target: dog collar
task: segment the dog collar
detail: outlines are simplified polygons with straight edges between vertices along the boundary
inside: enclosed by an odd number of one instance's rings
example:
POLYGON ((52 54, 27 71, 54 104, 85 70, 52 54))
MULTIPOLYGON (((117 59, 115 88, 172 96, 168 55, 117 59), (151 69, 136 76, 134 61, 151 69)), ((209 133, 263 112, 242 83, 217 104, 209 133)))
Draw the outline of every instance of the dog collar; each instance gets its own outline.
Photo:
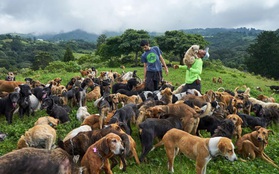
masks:
POLYGON ((105 159, 103 157, 99 152, 97 148, 95 147, 92 148, 92 149, 94 153, 98 153, 97 154, 100 158, 102 162, 102 164, 100 168, 101 170, 103 168, 105 159))

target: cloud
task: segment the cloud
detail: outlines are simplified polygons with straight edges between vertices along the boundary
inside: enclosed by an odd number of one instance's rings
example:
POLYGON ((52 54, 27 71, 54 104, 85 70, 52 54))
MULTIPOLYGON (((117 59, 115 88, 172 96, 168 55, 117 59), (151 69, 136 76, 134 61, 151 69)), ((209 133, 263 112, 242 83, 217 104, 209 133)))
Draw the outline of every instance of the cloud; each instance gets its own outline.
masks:
POLYGON ((41 1, 35 0, 1 0, 0 5, 0 34, 13 32, 22 33, 32 33, 65 32, 77 29, 81 29, 91 33, 99 34, 105 31, 124 31, 129 28, 141 30, 163 32, 169 30, 173 30, 197 28, 217 28, 221 27, 228 28, 234 28, 243 27, 267 30, 274 30, 278 29, 277 21, 279 21, 279 13, 278 15, 279 3, 277 0, 237 0, 233 1, 219 0, 196 1, 190 0, 143 0, 139 1, 125 0, 104 0, 100 1, 92 0, 45 0, 41 1))

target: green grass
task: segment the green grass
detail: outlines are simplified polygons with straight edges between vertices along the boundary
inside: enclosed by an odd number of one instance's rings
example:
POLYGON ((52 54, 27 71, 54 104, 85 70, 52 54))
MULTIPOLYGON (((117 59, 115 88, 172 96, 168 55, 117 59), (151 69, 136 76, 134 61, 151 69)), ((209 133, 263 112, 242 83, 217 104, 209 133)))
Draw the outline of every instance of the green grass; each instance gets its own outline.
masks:
MULTIPOLYGON (((274 97, 279 102, 279 98, 278 94, 274 94, 266 85, 279 85, 279 82, 268 79, 258 76, 254 76, 248 73, 241 72, 237 70, 218 66, 209 66, 211 67, 204 68, 202 76, 202 93, 210 89, 216 90, 220 87, 224 87, 226 89, 234 90, 235 87, 245 85, 251 88, 251 95, 255 97, 260 94, 274 97), (224 83, 220 84, 212 83, 212 77, 222 77, 224 83), (256 90, 256 86, 260 86, 263 90, 263 93, 256 90)), ((279 171, 269 164, 260 159, 257 159, 253 161, 244 162, 238 161, 234 162, 230 162, 221 157, 218 157, 210 161, 207 167, 207 173, 212 174, 224 174, 228 173, 247 174, 269 173, 270 174, 279 173, 279 171)), ((18 119, 18 114, 14 115, 13 124, 7 125, 4 115, 0 117, 0 131, 8 133, 8 137, 2 142, 0 142, 0 155, 3 155, 15 149, 18 140, 25 131, 32 127, 35 121, 41 116, 45 116, 47 115, 45 110, 37 111, 34 117, 30 117, 24 116, 23 120, 18 119)), ((151 151, 147 156, 147 161, 139 165, 135 163, 134 159, 128 159, 128 165, 126 172, 119 171, 118 167, 113 168, 114 173, 134 173, 139 174, 158 173, 167 174, 167 158, 163 147, 151 151)), ((66 85, 70 78, 79 75, 79 72, 75 73, 48 73, 41 71, 37 71, 29 76, 34 79, 39 80, 43 83, 46 83, 50 80, 60 76, 63 79, 62 84, 66 85)), ((195 162, 186 158, 184 155, 180 154, 176 157, 174 167, 175 173, 195 174, 195 162)), ((278 165, 279 163, 279 153, 278 134, 279 132, 278 125, 274 125, 270 127, 276 134, 269 137, 269 144, 265 151, 278 165)), ((71 130, 81 125, 75 117, 77 108, 73 108, 72 112, 70 116, 71 122, 63 125, 59 125, 57 129, 57 135, 61 140, 71 130)), ((166 77, 164 73, 164 79, 171 82, 177 87, 183 83, 185 78, 185 71, 180 69, 175 70, 169 67, 169 75, 166 77)), ((137 143, 137 150, 139 156, 141 153, 141 148, 137 128, 133 125, 133 137, 137 143)), ((126 71, 138 70, 138 76, 143 77, 143 68, 126 68, 126 71)), ((98 71, 105 71, 112 70, 120 73, 123 71, 118 68, 99 68, 98 71)), ((87 103, 90 113, 97 113, 97 109, 93 107, 93 103, 87 103)), ((22 77, 19 73, 16 80, 22 80, 26 77, 22 77)), ((247 128, 245 128, 242 133, 247 133, 251 131, 247 128)), ((209 137, 208 133, 203 131, 202 134, 205 137, 209 137)))

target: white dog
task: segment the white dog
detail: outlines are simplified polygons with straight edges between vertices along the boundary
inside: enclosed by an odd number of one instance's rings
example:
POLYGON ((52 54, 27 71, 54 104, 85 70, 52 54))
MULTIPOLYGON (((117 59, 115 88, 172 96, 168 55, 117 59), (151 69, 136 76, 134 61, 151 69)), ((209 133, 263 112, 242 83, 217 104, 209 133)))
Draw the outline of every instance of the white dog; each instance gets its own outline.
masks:
POLYGON ((81 122, 83 122, 83 120, 87 117, 91 115, 88 111, 87 108, 87 106, 81 106, 77 111, 76 115, 77 119, 81 122))
POLYGON ((183 63, 189 67, 192 67, 190 66, 194 63, 196 58, 198 58, 197 54, 199 49, 199 45, 192 45, 186 52, 183 59, 183 63))
POLYGON ((67 140, 72 138, 76 136, 78 133, 83 132, 91 131, 93 129, 88 125, 83 125, 81 126, 76 128, 71 131, 67 134, 63 140, 63 142, 67 141, 67 140))

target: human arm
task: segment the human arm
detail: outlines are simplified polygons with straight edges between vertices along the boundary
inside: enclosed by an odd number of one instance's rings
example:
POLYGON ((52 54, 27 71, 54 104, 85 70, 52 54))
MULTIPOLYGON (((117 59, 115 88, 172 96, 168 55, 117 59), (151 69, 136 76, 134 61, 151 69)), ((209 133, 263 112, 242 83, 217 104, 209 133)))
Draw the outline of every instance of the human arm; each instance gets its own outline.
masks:
POLYGON ((168 67, 167 67, 163 57, 162 56, 161 54, 160 56, 160 60, 165 70, 166 75, 168 75, 169 71, 168 72, 168 67))
POLYGON ((147 65, 147 63, 144 63, 144 82, 146 78, 147 65))

